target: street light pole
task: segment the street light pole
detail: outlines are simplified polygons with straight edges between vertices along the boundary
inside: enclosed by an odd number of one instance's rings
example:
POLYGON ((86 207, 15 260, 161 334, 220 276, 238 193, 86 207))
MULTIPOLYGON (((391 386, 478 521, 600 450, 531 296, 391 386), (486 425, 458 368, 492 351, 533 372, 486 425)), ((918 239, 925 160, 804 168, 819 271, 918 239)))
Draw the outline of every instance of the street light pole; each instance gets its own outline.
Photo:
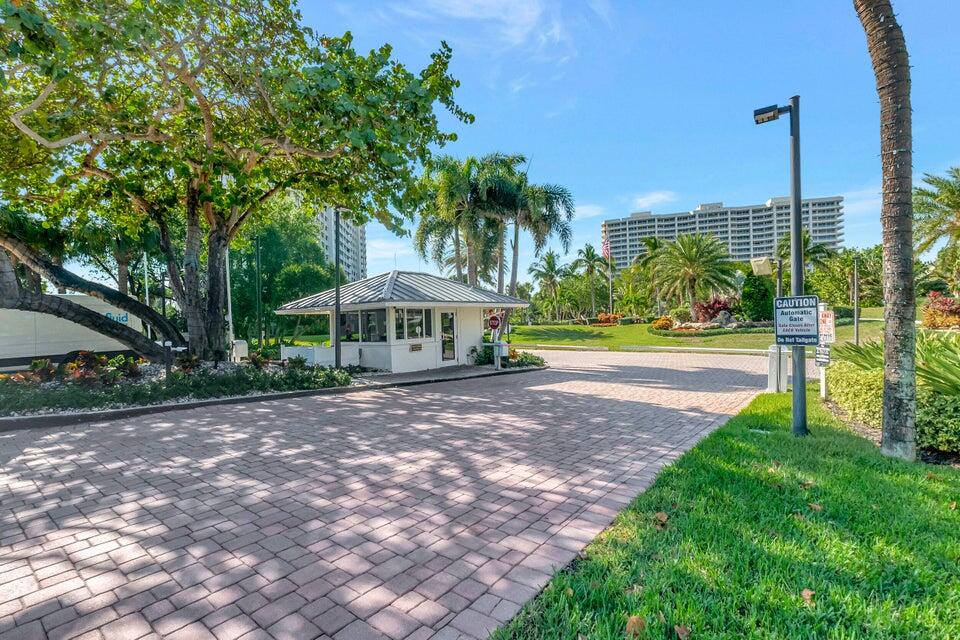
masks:
POLYGON ((859 296, 859 256, 855 255, 853 263, 853 304, 854 326, 854 341, 855 345, 859 346, 859 323, 860 319, 859 296))
MULTIPOLYGON (((791 296, 804 296, 804 277, 803 232, 801 202, 800 130, 799 113, 799 96, 794 95, 789 102, 790 124, 791 180, 791 296)), ((796 344, 793 348, 793 435, 798 436, 808 435, 806 403, 806 379, 805 346, 796 344)))
MULTIPOLYGON (((754 119, 756 124, 762 124, 778 119, 780 115, 790 113, 791 189, 791 296, 800 296, 804 295, 804 274, 803 233, 801 201, 800 149, 799 96, 792 96, 787 106, 781 107, 774 105, 755 110, 754 119)), ((798 437, 808 435, 806 404, 806 379, 805 346, 795 344, 792 348, 793 382, 793 434, 798 437)))
POLYGON ((340 285, 340 216, 341 212, 339 207, 334 207, 334 227, 335 225, 334 234, 335 273, 335 294, 334 317, 331 322, 331 334, 334 343, 335 367, 339 369, 341 366, 341 348, 340 325, 341 308, 340 285))

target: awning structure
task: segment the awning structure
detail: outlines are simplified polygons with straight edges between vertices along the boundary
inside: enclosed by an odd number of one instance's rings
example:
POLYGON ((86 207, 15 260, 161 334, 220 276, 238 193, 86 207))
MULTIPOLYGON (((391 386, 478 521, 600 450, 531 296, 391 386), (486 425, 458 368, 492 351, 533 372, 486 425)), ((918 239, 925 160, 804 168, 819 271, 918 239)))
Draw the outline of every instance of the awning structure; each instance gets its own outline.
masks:
MULTIPOLYGON (((340 286, 341 308, 347 310, 378 308, 387 306, 402 307, 444 306, 490 308, 524 308, 529 306, 529 302, 510 296, 474 287, 432 274, 396 270, 340 286)), ((331 289, 282 305, 275 313, 286 315, 329 313, 334 309, 335 289, 331 289)))

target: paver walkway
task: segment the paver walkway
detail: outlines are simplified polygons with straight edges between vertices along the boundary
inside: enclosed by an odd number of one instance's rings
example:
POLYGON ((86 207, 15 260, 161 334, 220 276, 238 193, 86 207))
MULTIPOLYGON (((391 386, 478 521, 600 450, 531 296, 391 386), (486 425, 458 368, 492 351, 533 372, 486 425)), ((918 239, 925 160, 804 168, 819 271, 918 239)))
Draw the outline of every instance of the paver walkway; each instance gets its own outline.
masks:
POLYGON ((141 417, 115 423, 0 434, 0 638, 84 638, 258 639, 481 638, 510 617, 652 480, 657 471, 738 410, 764 385, 765 359, 747 356, 552 352, 548 371, 344 395, 215 407, 141 417))

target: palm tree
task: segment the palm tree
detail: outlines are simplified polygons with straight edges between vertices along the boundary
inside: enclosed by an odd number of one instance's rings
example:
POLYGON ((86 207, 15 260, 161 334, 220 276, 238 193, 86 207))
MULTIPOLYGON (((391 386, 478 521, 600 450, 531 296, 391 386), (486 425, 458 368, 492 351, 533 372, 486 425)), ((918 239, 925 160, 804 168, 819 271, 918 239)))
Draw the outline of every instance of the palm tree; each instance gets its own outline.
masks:
POLYGON ((699 234, 680 235, 673 241, 664 246, 656 259, 658 278, 662 283, 666 294, 686 299, 692 311, 700 293, 717 294, 729 292, 735 288, 734 276, 735 270, 729 259, 726 248, 715 236, 699 234))
POLYGON ((597 313, 596 307, 594 279, 598 272, 603 273, 607 265, 605 258, 597 252, 591 244, 587 243, 583 248, 578 250, 577 257, 570 266, 574 270, 582 271, 588 278, 590 291, 591 301, 592 317, 596 317, 597 313))
MULTIPOLYGON (((805 266, 809 269, 822 266, 826 260, 835 254, 834 250, 825 244, 819 243, 814 244, 808 230, 804 229, 802 232, 801 242, 805 266)), ((775 256, 779 259, 786 261, 789 264, 791 253, 791 235, 788 231, 785 235, 781 236, 776 245, 775 256)))
POLYGON ((954 283, 960 282, 960 264, 951 259, 960 243, 960 167, 954 167, 948 170, 945 177, 925 174, 924 181, 929 187, 916 187, 913 192, 913 205, 916 216, 916 229, 915 240, 917 253, 922 254, 931 248, 938 240, 945 239, 946 243, 937 257, 937 263, 950 266, 945 274, 948 280, 954 283))
POLYGON ((540 259, 528 268, 528 272, 537 284, 539 290, 547 294, 554 304, 557 321, 560 317, 560 302, 559 297, 561 280, 567 273, 567 267, 559 263, 559 255, 552 250, 546 252, 540 259))
POLYGON ((438 156, 431 161, 420 180, 420 187, 424 195, 424 202, 419 213, 419 224, 414 236, 414 248, 424 260, 429 254, 435 262, 441 263, 448 249, 452 246, 457 281, 464 282, 462 252, 461 229, 465 215, 471 204, 476 160, 471 158, 461 161, 449 156, 438 156))
POLYGON ((651 236, 640 239, 645 248, 645 253, 638 255, 635 259, 636 263, 647 270, 651 281, 653 285, 654 294, 658 316, 663 314, 657 270, 657 259, 665 244, 657 237, 651 236))
POLYGON ((881 156, 883 179, 881 217, 884 260, 884 384, 881 450, 885 455, 911 460, 916 458, 916 386, 915 353, 916 344, 913 241, 912 170, 912 119, 910 65, 904 35, 889 0, 854 0, 854 6, 864 29, 874 72, 880 105, 881 156))

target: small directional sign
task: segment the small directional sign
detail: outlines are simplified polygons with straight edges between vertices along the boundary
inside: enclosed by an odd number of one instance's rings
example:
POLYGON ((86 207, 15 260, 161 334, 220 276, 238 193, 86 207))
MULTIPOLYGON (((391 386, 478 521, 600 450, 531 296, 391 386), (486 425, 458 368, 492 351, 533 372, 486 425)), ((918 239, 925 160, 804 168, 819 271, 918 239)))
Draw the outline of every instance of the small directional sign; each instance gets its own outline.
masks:
POLYGON ((815 360, 817 366, 821 367, 825 367, 829 365, 831 361, 831 350, 829 346, 817 346, 815 360))
POLYGON ((818 306, 820 299, 816 296, 795 296, 775 298, 774 320, 776 344, 793 346, 804 345, 817 345, 819 341, 818 306))

